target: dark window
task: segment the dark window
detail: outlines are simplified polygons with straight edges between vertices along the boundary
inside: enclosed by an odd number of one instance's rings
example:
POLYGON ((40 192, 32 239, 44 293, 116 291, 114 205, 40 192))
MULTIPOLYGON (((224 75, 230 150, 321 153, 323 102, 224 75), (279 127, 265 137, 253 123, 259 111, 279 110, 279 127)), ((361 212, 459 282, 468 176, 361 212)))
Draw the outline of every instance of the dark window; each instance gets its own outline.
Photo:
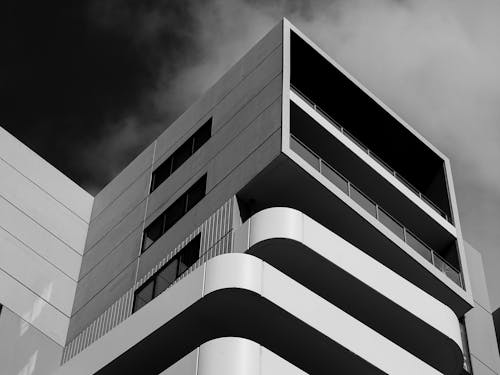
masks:
POLYGON ((159 186, 192 155, 208 141, 211 136, 212 118, 210 118, 188 139, 168 158, 159 166, 154 170, 152 175, 151 192, 152 192, 159 186))
POLYGON ((154 295, 155 297, 162 293, 165 290, 174 282, 177 277, 178 265, 179 261, 177 257, 174 257, 157 275, 156 277, 154 295))
POLYGON ((187 193, 186 198, 186 210, 188 211, 198 203, 203 198, 205 194, 206 184, 206 175, 205 175, 199 180, 191 187, 187 193))
POLYGON ((133 312, 137 311, 168 288, 172 283, 196 262, 199 257, 200 246, 201 242, 201 234, 199 234, 187 244, 165 265, 159 270, 142 286, 134 293, 134 301, 133 312))
POLYGON ((143 248, 145 249, 148 247, 158 239, 164 232, 164 221, 165 217, 164 216, 160 216, 155 220, 145 229, 144 233, 144 237, 143 248))
POLYGON ((206 184, 206 174, 196 182, 158 217, 149 225, 145 228, 143 237, 142 252, 143 252, 155 242, 174 225, 192 208, 205 196, 206 184))
POLYGON ((139 289, 135 292, 134 305, 134 311, 136 311, 142 307, 149 302, 153 298, 154 284, 154 280, 150 279, 139 289))
POLYGON ((199 256, 199 252, 201 239, 201 235, 197 235, 194 239, 189 242, 183 249, 180 255, 179 260, 179 270, 178 268, 179 275, 181 274, 195 263, 199 256))
POLYGON ((212 118, 211 118, 194 134, 193 139, 193 153, 200 148, 203 144, 207 142, 211 136, 212 118))

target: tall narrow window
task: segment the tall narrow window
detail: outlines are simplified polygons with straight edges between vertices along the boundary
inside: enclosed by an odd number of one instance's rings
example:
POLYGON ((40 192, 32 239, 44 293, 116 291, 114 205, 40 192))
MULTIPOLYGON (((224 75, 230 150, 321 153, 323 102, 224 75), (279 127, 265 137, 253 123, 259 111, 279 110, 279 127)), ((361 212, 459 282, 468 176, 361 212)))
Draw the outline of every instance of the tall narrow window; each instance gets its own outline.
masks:
POLYGON ((183 194, 150 224, 144 230, 142 246, 142 253, 146 250, 174 225, 205 196, 206 190, 206 173, 197 181, 183 194))
POLYGON ((185 162, 211 138, 212 118, 210 118, 168 158, 154 170, 152 175, 151 192, 152 192, 159 186, 185 162))
POLYGON ((173 282, 194 264, 198 260, 199 256, 201 241, 201 234, 199 234, 187 244, 166 264, 159 270, 142 286, 134 293, 134 299, 133 312, 137 311, 168 288, 173 282))

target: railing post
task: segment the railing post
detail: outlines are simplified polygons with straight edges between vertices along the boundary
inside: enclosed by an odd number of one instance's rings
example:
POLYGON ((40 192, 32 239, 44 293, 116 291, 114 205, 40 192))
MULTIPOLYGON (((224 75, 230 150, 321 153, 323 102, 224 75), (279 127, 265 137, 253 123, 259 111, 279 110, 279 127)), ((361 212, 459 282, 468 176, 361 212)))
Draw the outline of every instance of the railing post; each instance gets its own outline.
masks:
POLYGON ((404 242, 407 243, 407 232, 406 227, 403 226, 403 232, 404 242))
POLYGON ((378 204, 375 205, 376 211, 376 218, 379 222, 380 221, 379 218, 379 208, 378 204))

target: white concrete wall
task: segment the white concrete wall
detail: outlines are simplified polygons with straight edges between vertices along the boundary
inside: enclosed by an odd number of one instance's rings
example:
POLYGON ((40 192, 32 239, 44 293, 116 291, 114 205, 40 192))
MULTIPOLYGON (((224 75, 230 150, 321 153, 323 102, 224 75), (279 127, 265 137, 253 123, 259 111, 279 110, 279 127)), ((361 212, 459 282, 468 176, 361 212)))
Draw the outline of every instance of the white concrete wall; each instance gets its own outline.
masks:
POLYGON ((93 200, 94 198, 0 127, 0 304, 4 306, 0 315, 0 360, 3 374, 46 374, 58 365, 66 338, 93 200))
POLYGON ((500 374, 500 359, 490 303, 482 259, 481 254, 468 243, 464 242, 467 261, 469 265, 471 284, 475 307, 465 315, 465 319, 472 365, 474 375, 487 375, 500 374))

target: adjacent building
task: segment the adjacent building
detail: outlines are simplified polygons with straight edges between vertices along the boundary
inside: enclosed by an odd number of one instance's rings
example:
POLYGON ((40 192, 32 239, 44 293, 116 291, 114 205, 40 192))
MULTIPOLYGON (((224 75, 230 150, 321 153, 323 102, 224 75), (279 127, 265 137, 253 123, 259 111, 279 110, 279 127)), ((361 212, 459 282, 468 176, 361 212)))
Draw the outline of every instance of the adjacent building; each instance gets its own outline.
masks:
POLYGON ((480 252, 463 242, 449 159, 401 119, 288 21, 283 20, 94 198, 90 196, 6 133, 1 138, 0 222, 3 243, 0 252, 0 301, 4 306, 0 316, 0 361, 11 374, 161 374, 165 375, 260 374, 500 374, 500 361, 480 252))

